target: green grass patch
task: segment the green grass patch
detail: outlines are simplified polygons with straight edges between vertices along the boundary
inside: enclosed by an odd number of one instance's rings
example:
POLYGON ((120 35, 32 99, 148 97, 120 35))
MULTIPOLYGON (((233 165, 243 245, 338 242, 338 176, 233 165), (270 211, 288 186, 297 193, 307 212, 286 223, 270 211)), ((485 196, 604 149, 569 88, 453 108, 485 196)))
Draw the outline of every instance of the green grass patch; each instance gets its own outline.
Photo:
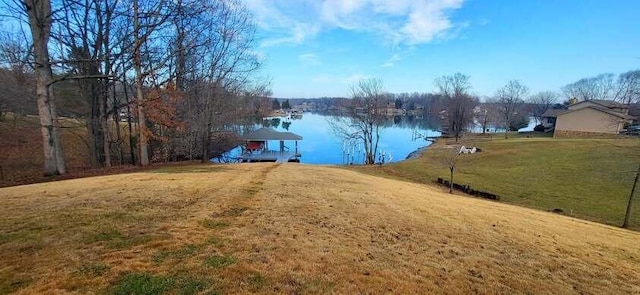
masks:
POLYGON ((206 228, 213 229, 224 228, 229 226, 229 223, 212 219, 206 219, 201 222, 202 226, 203 226, 206 228))
POLYGON ((145 295, 162 294, 172 289, 175 283, 174 278, 162 276, 157 276, 147 273, 132 273, 124 276, 116 283, 112 290, 112 294, 117 295, 131 295, 129 294, 145 295))
POLYGON ((188 276, 167 276, 155 275, 148 273, 131 273, 125 275, 111 287, 111 293, 115 295, 128 295, 132 294, 141 295, 164 294, 197 294, 206 290, 210 284, 207 280, 195 278, 188 276))
POLYGON ((176 292, 174 293, 188 295, 193 294, 197 294, 201 293, 209 287, 209 282, 205 280, 188 277, 180 277, 176 279, 176 287, 175 285, 176 292))
POLYGON ((14 235, 6 233, 0 233, 0 245, 7 243, 13 240, 14 239, 14 235))
POLYGON ((247 282, 248 284, 254 292, 260 291, 262 289, 266 282, 266 278, 261 275, 259 272, 248 277, 247 282))
POLYGON ((232 265, 236 263, 236 259, 234 257, 227 255, 222 256, 220 255, 211 255, 213 256, 208 256, 205 260, 205 266, 212 268, 223 268, 232 265))
MULTIPOLYGON (((506 140, 494 135, 494 138, 477 138, 461 143, 467 146, 476 146, 482 148, 482 153, 461 155, 456 166, 453 182, 469 185, 475 189, 490 192, 500 196, 501 201, 544 210, 561 209, 564 214, 617 226, 622 224, 629 195, 640 158, 640 139, 582 139, 530 138, 520 135, 506 140)), ((433 183, 437 177, 449 178, 449 172, 442 160, 448 150, 437 146, 426 150, 420 158, 383 166, 354 168, 362 172, 423 183, 433 183)), ((640 230, 640 200, 634 207, 632 222, 632 229, 640 230)))

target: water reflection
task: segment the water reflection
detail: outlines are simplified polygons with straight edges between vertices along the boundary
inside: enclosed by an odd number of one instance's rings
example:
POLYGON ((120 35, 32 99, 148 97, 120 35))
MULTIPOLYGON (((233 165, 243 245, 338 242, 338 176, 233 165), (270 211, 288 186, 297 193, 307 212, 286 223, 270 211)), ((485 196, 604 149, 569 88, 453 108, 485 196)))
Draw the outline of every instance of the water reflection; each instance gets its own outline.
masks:
MULTIPOLYGON (((362 164, 364 160, 364 152, 361 144, 346 143, 334 134, 328 123, 332 116, 320 114, 306 113, 302 116, 266 118, 260 123, 264 127, 271 127, 279 131, 288 131, 302 136, 303 140, 299 142, 298 148, 302 155, 301 162, 311 164, 362 164)), ((437 120, 430 120, 426 117, 402 116, 389 117, 384 123, 378 147, 379 153, 377 157, 378 161, 393 162, 403 160, 412 152, 431 143, 417 136, 441 136, 437 130, 437 120)), ((294 150, 294 142, 284 142, 289 150, 294 150)), ((269 142, 269 146, 278 146, 280 142, 269 142)), ((239 150, 234 152, 239 153, 239 150)))
MULTIPOLYGON (((345 142, 333 133, 329 121, 334 115, 307 113, 302 114, 291 117, 275 117, 258 120, 256 126, 273 128, 279 131, 288 131, 302 136, 303 140, 299 142, 298 150, 302 153, 301 162, 311 164, 362 164, 364 160, 364 150, 361 142, 345 142)), ((440 119, 436 116, 394 116, 388 118, 384 121, 379 144, 379 153, 376 158, 378 162, 395 162, 403 160, 412 152, 431 143, 423 137, 438 137, 442 134, 437 131, 440 127, 440 119)), ((470 127, 470 131, 476 133, 482 133, 482 128, 474 124, 470 127)), ((535 125, 533 118, 529 125, 519 131, 531 131, 535 125)), ((230 157, 237 157, 242 151, 238 148, 230 152, 230 157)), ((284 142, 289 151, 295 149, 294 142, 284 142)), ((274 147, 279 146, 279 142, 269 142, 269 146, 274 147)), ((499 129, 491 128, 491 132, 499 132, 499 129)))

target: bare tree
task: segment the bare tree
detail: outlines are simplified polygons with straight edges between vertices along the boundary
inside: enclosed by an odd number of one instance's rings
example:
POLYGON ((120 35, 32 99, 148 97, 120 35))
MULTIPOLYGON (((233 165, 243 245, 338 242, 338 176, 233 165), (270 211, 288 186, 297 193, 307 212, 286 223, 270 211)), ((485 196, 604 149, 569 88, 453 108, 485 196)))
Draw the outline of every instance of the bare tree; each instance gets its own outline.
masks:
POLYGON ((55 99, 53 93, 53 77, 48 46, 51 34, 52 18, 51 0, 24 0, 23 4, 23 8, 27 15, 30 30, 33 41, 34 65, 36 80, 36 88, 39 116, 43 140, 44 162, 44 175, 57 175, 66 173, 66 170, 60 135, 58 119, 55 104, 55 99))
MULTIPOLYGON (((40 44, 50 45, 51 52, 45 65, 49 74, 46 86, 50 88, 56 82, 73 79, 90 109, 87 113, 88 145, 94 165, 111 165, 111 153, 118 152, 121 164, 124 158, 121 128, 115 128, 116 141, 112 140, 110 117, 119 127, 121 109, 127 110, 126 119, 129 123, 129 143, 131 159, 136 158, 141 165, 148 165, 153 155, 182 153, 199 154, 203 161, 207 160, 211 134, 224 129, 233 129, 232 125, 267 111, 260 102, 270 91, 262 86, 269 84, 254 76, 261 64, 259 56, 255 52, 255 27, 252 16, 240 0, 171 1, 127 0, 59 0, 52 3, 38 0, 5 0, 4 4, 14 2, 12 14, 19 14, 19 20, 27 20, 32 8, 23 4, 46 4, 47 12, 37 19, 47 21, 42 27, 47 34, 46 40, 40 44), (175 124, 178 120, 184 121, 187 125, 175 124), (136 156, 133 147, 139 149, 136 156)), ((52 92, 47 102, 54 102, 52 92)))
POLYGON ((482 134, 485 134, 489 127, 494 127, 502 125, 500 118, 501 117, 497 101, 493 99, 486 99, 485 102, 478 105, 477 113, 475 115, 479 125, 482 129, 482 134))
POLYGON ((30 45, 24 36, 5 32, 0 35, 0 68, 3 69, 0 78, 0 119, 2 119, 4 114, 8 111, 23 114, 26 109, 31 109, 30 105, 33 100, 33 109, 35 109, 35 91, 34 87, 32 53, 31 55, 30 45))
POLYGON ((450 184, 449 189, 449 193, 452 194, 454 185, 454 171, 457 166, 458 160, 461 154, 460 145, 454 145, 450 147, 446 147, 449 149, 444 154, 442 159, 450 172, 450 178, 449 180, 450 184))
POLYGON ((144 91, 148 83, 156 82, 153 76, 158 74, 161 68, 166 65, 168 58, 156 56, 159 51, 158 44, 153 42, 159 42, 163 35, 162 28, 166 26, 171 15, 170 6, 166 1, 162 0, 158 2, 152 1, 147 1, 133 0, 132 8, 133 38, 133 48, 132 57, 135 76, 135 94, 138 123, 139 130, 138 134, 139 164, 143 166, 149 165, 149 148, 148 143, 149 131, 147 127, 147 123, 146 111, 147 103, 144 91))
POLYGON ((522 106, 528 93, 528 88, 517 80, 511 80, 502 88, 498 89, 496 96, 498 100, 498 103, 502 117, 505 130, 505 139, 507 139, 510 126, 518 113, 522 112, 522 106))
POLYGON ((629 105, 633 103, 640 103, 640 70, 633 70, 623 73, 618 76, 617 85, 617 91, 615 97, 616 100, 623 104, 629 105))
POLYGON ((469 76, 458 73, 451 76, 443 76, 435 80, 435 84, 438 88, 440 93, 446 98, 448 107, 447 109, 448 121, 448 131, 458 140, 461 134, 471 123, 473 119, 473 110, 478 100, 467 93, 471 87, 469 80, 469 76))
POLYGON ((340 117, 335 117, 329 122, 332 129, 343 141, 362 144, 364 153, 364 164, 368 165, 375 164, 375 160, 378 152, 378 145, 382 129, 382 124, 385 118, 384 112, 388 98, 383 90, 382 81, 377 79, 363 79, 358 84, 351 87, 351 99, 346 107, 347 115, 340 117))
POLYGON ((203 161, 208 161, 212 132, 225 128, 224 122, 228 123, 241 118, 238 111, 247 110, 246 106, 233 109, 235 100, 241 97, 256 97, 265 96, 269 91, 265 84, 252 80, 252 76, 261 66, 259 59, 251 52, 255 44, 255 29, 252 23, 250 14, 242 4, 235 0, 207 2, 208 6, 203 12, 207 21, 198 26, 204 39, 193 41, 200 45, 195 48, 196 52, 188 57, 186 61, 194 71, 189 81, 194 86, 187 90, 184 108, 188 109, 187 116, 188 125, 197 131, 191 135, 198 137, 192 140, 200 145, 200 156, 203 161))
POLYGON ((531 105, 531 114, 535 119, 537 123, 542 123, 542 116, 546 111, 550 109, 557 100, 558 94, 552 91, 543 91, 531 96, 528 101, 531 105))
POLYGON ((111 35, 117 0, 89 0, 85 1, 61 0, 59 6, 54 34, 54 38, 60 48, 58 52, 58 60, 59 72, 65 72, 56 80, 74 79, 77 83, 81 95, 85 100, 90 110, 87 117, 86 124, 88 133, 87 140, 90 162, 93 167, 106 166, 111 166, 110 151, 110 134, 108 126, 108 106, 109 89, 112 85, 113 78, 112 59, 114 53, 111 35))
POLYGON ((616 88, 614 77, 614 75, 610 73, 602 74, 593 77, 581 79, 573 83, 567 85, 562 88, 564 94, 568 99, 574 98, 580 101, 589 100, 600 100, 613 99, 616 94, 615 88, 616 88))

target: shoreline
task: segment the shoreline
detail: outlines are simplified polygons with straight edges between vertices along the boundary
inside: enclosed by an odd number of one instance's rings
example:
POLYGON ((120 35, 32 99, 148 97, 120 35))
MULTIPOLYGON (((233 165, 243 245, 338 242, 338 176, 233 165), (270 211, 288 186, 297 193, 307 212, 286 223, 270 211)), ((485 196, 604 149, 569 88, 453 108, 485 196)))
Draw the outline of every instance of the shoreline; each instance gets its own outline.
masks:
POLYGON ((397 162, 402 162, 408 160, 415 159, 419 158, 421 154, 431 146, 434 144, 432 143, 428 145, 417 149, 416 150, 409 153, 406 157, 406 158, 397 162))

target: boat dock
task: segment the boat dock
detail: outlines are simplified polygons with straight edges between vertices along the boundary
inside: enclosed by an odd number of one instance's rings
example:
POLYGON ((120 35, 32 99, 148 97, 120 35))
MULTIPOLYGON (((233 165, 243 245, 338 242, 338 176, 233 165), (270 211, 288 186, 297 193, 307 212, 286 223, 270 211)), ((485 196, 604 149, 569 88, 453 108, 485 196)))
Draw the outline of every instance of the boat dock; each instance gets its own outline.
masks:
POLYGON ((279 152, 281 151, 264 151, 260 153, 245 153, 241 155, 242 162, 273 162, 280 163, 295 162, 299 162, 299 157, 301 157, 301 154, 293 152, 287 151, 279 152))
POLYGON ((246 142, 243 148, 243 152, 240 157, 241 162, 274 162, 279 163, 296 162, 300 162, 301 155, 298 151, 298 141, 302 140, 302 137, 290 132, 279 132, 269 128, 261 128, 251 133, 246 134, 242 137, 246 142), (279 141, 279 150, 269 150, 269 141, 279 141), (295 147, 294 151, 290 151, 284 144, 285 141, 295 141, 295 147))

